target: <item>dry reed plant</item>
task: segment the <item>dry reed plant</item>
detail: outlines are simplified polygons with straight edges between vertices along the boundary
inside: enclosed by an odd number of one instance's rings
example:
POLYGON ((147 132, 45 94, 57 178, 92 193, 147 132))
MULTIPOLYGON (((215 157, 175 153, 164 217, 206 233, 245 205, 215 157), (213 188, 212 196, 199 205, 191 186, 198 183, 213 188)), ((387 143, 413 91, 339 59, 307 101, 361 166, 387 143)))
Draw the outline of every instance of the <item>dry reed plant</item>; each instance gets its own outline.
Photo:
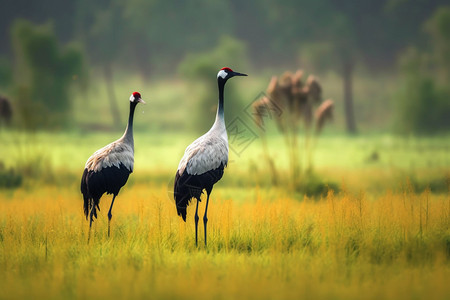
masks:
MULTIPOLYGON (((301 126, 301 121, 303 121, 304 133, 304 150, 306 161, 306 171, 312 170, 312 152, 314 147, 314 143, 313 139, 316 139, 324 125, 326 120, 330 119, 333 103, 331 99, 327 100, 324 105, 314 113, 314 108, 322 102, 322 88, 317 78, 313 75, 309 75, 304 84, 302 78, 304 73, 302 70, 298 70, 293 74, 287 70, 279 79, 275 76, 272 77, 266 91, 266 95, 254 103, 252 107, 255 117, 255 122, 260 128, 265 126, 264 121, 270 111, 281 111, 281 114, 274 114, 274 119, 280 132, 283 136, 288 150, 288 155, 290 162, 290 171, 291 185, 295 188, 301 179, 301 172, 302 152, 299 146, 298 138, 301 126), (316 130, 312 131, 314 119, 316 124, 316 130)), ((272 182, 277 182, 278 173, 273 159, 268 151, 267 142, 265 138, 263 129, 261 133, 263 146, 264 156, 270 168, 272 175, 272 182)))

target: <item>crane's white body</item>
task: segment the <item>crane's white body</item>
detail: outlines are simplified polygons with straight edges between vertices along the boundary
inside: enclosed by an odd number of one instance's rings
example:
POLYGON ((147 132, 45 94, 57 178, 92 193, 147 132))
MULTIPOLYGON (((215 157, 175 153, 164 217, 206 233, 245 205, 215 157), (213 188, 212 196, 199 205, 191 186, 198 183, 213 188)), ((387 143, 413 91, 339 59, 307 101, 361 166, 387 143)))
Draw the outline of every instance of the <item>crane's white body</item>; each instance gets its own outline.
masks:
POLYGON ((222 165, 226 166, 228 162, 228 140, 224 118, 218 112, 216 116, 216 120, 210 130, 187 147, 178 167, 178 172, 181 176, 185 170, 190 175, 200 175, 208 171, 216 169, 222 165))
POLYGON ((128 169, 129 173, 133 172, 134 160, 134 148, 133 137, 127 139, 125 134, 123 137, 116 141, 96 151, 87 161, 85 165, 85 169, 89 171, 98 172, 105 168, 114 166, 120 168, 121 164, 128 169))

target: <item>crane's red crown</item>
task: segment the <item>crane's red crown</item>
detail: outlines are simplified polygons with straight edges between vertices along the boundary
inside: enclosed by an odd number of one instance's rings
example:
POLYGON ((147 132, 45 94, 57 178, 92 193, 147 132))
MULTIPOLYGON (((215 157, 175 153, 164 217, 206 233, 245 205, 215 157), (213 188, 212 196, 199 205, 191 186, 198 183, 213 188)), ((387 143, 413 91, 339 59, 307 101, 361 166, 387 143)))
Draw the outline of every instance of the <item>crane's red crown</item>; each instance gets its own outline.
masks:
POLYGON ((225 67, 220 70, 224 70, 228 72, 233 72, 232 69, 228 68, 229 67, 225 67))
POLYGON ((141 94, 138 92, 134 92, 131 94, 135 97, 141 98, 141 94))

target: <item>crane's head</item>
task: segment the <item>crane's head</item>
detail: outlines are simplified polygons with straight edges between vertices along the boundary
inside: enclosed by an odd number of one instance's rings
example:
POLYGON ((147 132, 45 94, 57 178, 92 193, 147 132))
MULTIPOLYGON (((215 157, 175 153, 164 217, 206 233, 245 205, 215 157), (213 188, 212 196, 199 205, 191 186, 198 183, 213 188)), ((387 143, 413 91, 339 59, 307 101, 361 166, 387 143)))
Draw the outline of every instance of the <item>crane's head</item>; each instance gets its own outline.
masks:
POLYGON ((220 70, 219 71, 217 75, 217 79, 225 82, 229 79, 235 76, 247 76, 247 74, 246 74, 235 72, 231 69, 227 67, 225 67, 220 70))
POLYGON ((143 99, 142 101, 141 94, 138 92, 133 92, 130 97, 130 102, 134 103, 138 104, 136 103, 141 103, 145 104, 146 103, 143 99))

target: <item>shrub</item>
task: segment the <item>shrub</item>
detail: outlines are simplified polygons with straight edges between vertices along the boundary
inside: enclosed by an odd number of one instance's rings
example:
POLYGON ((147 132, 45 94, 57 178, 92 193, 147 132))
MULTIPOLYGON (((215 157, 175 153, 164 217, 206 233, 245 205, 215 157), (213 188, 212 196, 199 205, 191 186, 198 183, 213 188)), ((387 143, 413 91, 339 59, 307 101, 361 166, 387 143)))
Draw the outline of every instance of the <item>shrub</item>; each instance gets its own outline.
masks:
POLYGON ((60 47, 50 24, 37 26, 26 20, 17 20, 12 27, 12 33, 16 62, 14 69, 17 73, 15 75, 16 95, 15 104, 22 120, 27 128, 45 127, 52 128, 64 126, 71 122, 71 105, 69 91, 71 84, 83 71, 83 56, 81 51, 74 46, 60 47), (33 109, 32 114, 42 117, 29 119, 29 106, 33 109))
POLYGON ((448 118, 450 114, 450 106, 448 101, 450 98, 450 91, 448 87, 439 85, 438 80, 427 69, 427 60, 425 56, 414 49, 410 49, 402 58, 401 63, 401 69, 404 79, 397 93, 397 105, 396 109, 397 115, 395 127, 398 132, 405 134, 417 133, 418 134, 426 134, 449 130, 450 128, 450 122, 448 118))
POLYGON ((22 182, 22 176, 16 172, 15 171, 15 170, 11 168, 7 170, 2 162, 0 162, 0 188, 15 188, 21 186, 22 182))
POLYGON ((9 86, 12 80, 12 70, 10 64, 10 62, 4 57, 0 57, 0 87, 4 88, 9 86))
POLYGON ((448 117, 450 114, 450 88, 447 83, 450 78, 450 57, 449 53, 450 45, 450 6, 437 8, 436 12, 425 24, 424 29, 429 35, 428 49, 421 50, 413 49, 408 50, 401 56, 400 63, 401 73, 403 81, 397 94, 397 105, 396 110, 397 114, 396 123, 396 128, 398 132, 406 134, 416 133, 420 134, 441 132, 450 130, 450 120, 448 117))

